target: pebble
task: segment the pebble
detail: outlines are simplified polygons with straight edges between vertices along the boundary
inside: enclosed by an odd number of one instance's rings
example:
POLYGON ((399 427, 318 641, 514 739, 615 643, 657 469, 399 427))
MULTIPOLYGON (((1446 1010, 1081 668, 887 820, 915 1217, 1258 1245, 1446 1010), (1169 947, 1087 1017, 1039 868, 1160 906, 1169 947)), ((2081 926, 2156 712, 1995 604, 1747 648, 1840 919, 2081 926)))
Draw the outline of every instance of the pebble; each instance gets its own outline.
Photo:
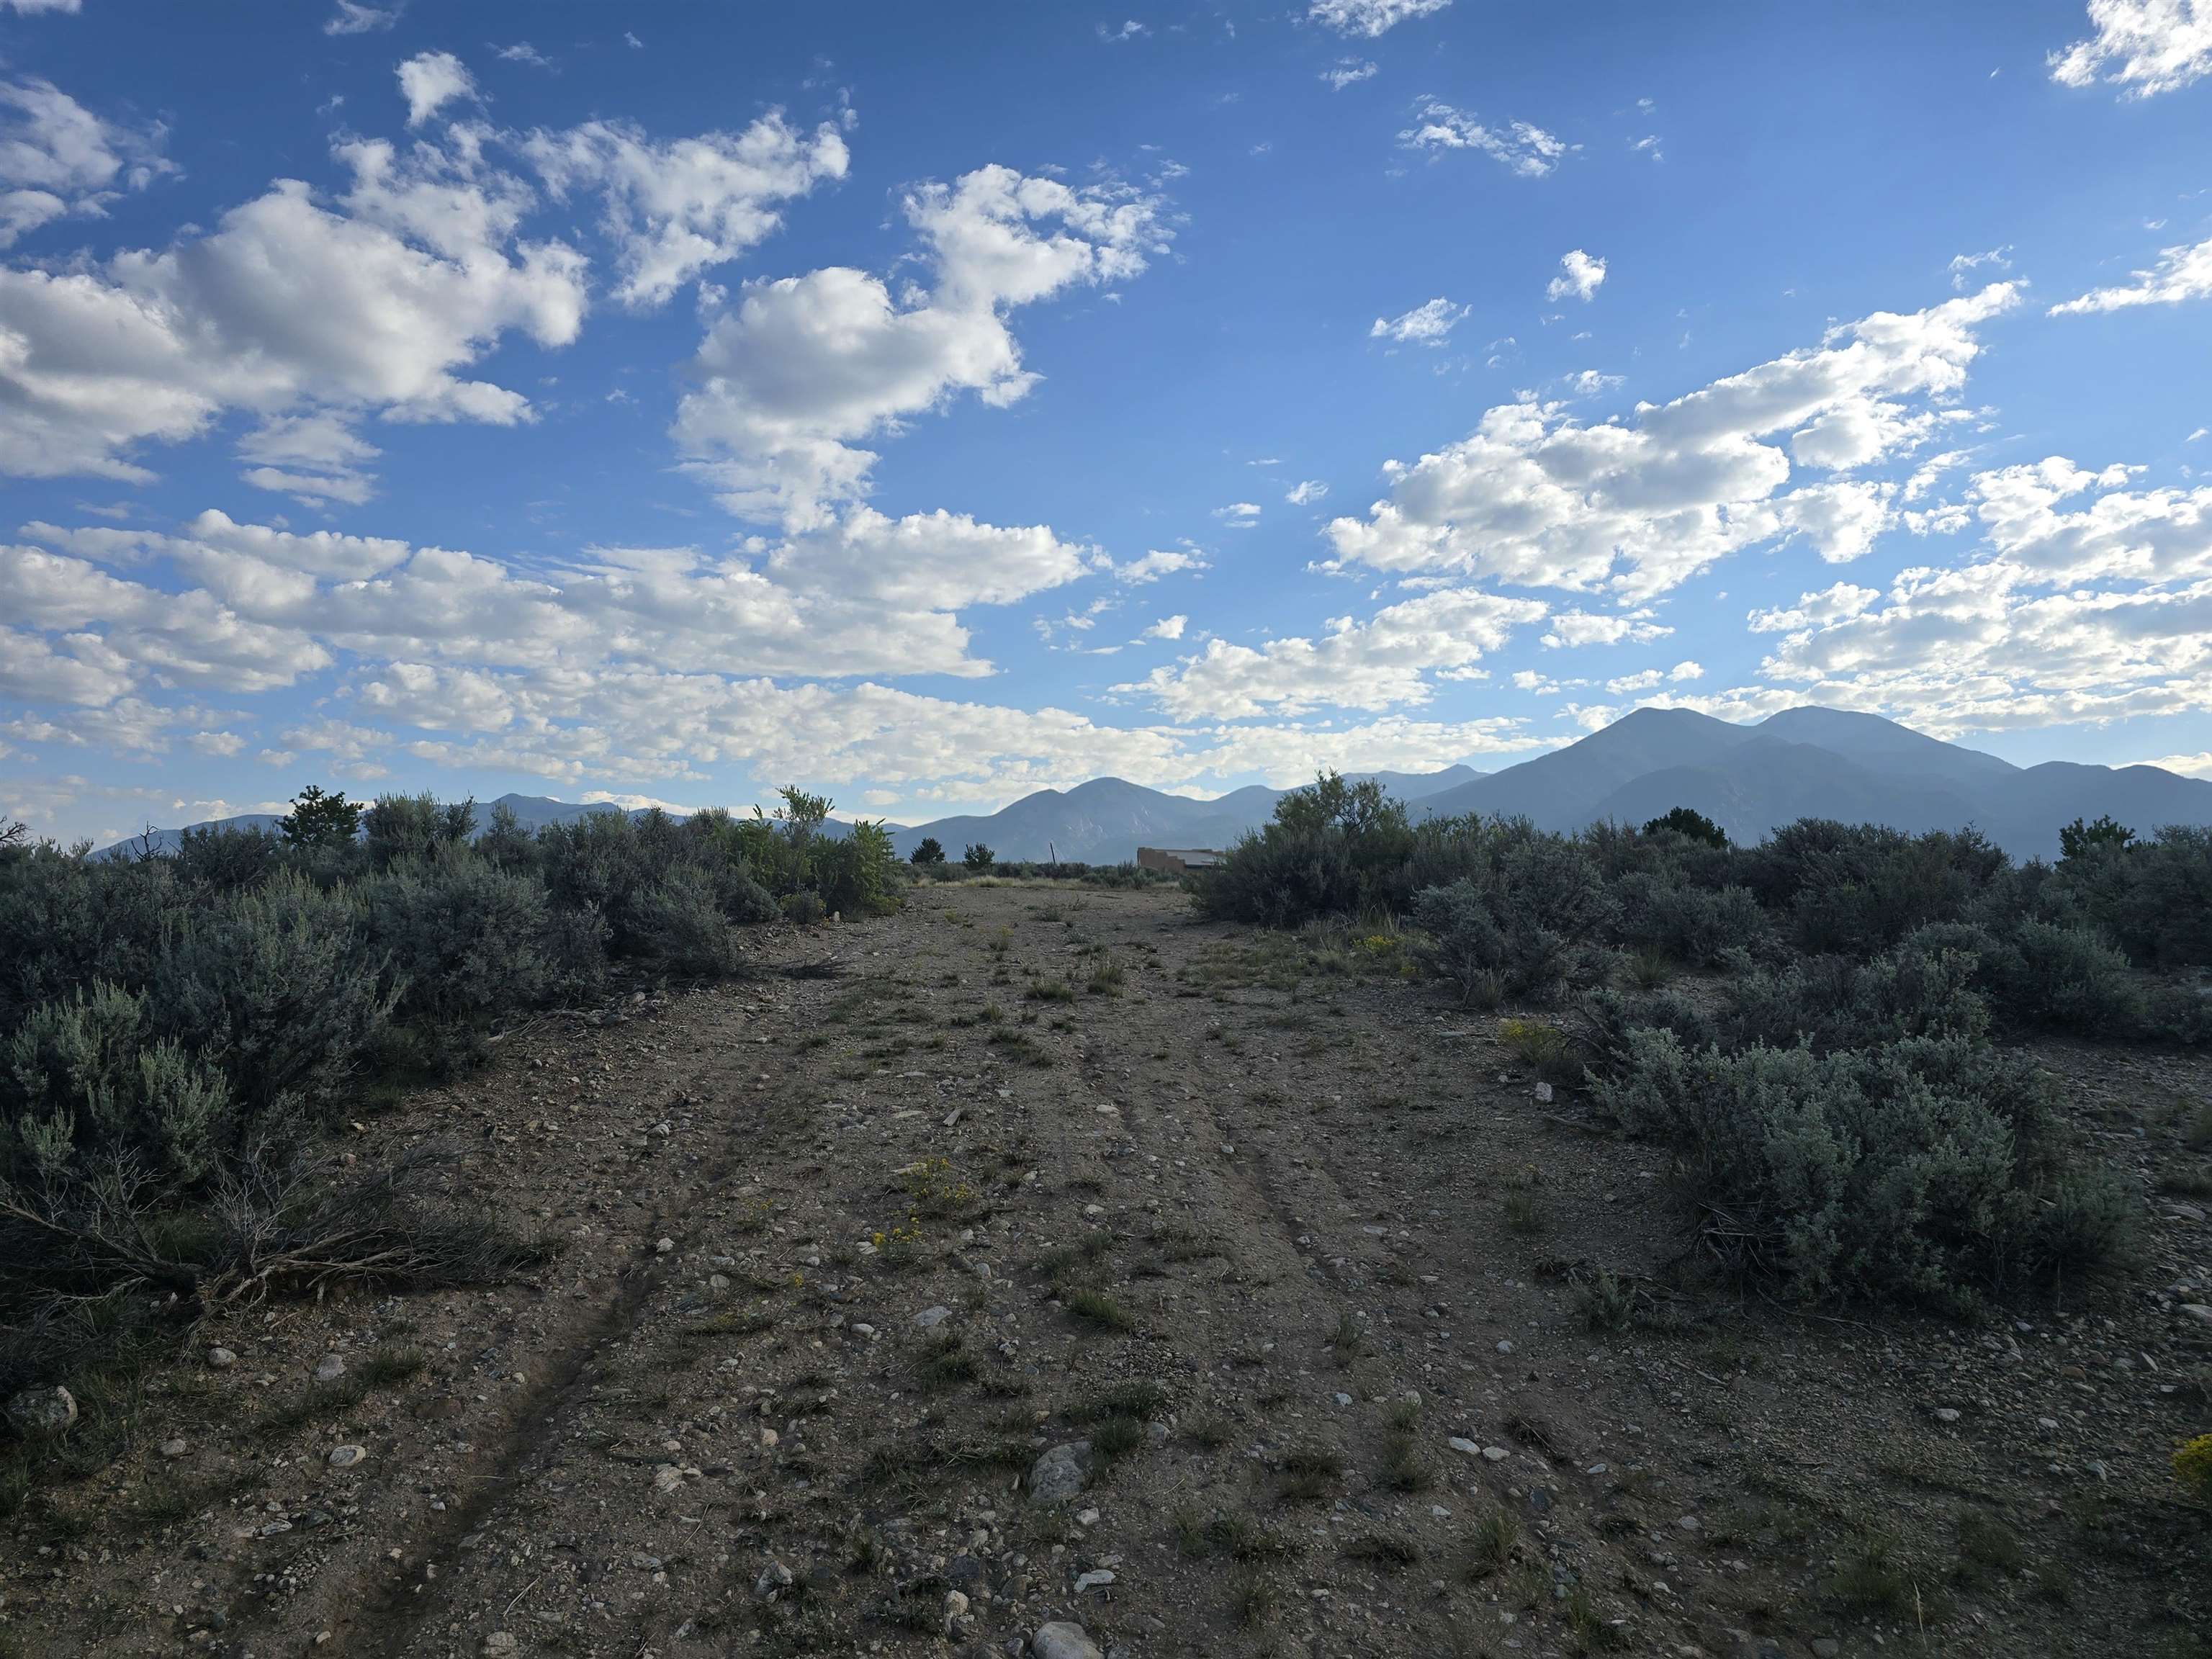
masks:
POLYGON ((54 1433, 67 1429, 77 1420, 78 1408, 73 1395, 65 1387, 56 1386, 51 1389, 33 1389, 22 1390, 9 1400, 5 1414, 22 1433, 54 1433))
POLYGON ((330 1453, 327 1461, 331 1468, 342 1469, 352 1468, 364 1462, 368 1455, 366 1449, 357 1444, 343 1444, 334 1448, 330 1453))
POLYGON ((1482 1449, 1476 1442, 1462 1437, 1451 1437, 1447 1441, 1448 1447, 1454 1451, 1468 1456, 1480 1456, 1482 1449))
POLYGON ((161 1455, 166 1458, 179 1458, 187 1455, 190 1449, 189 1442, 182 1437, 173 1437, 161 1442, 158 1449, 161 1455))
POLYGON ((341 1356, 334 1352, 326 1354, 315 1364, 313 1375, 318 1382, 327 1383, 334 1382, 345 1374, 347 1368, 345 1359, 341 1356))
POLYGON ((757 1577, 754 1588, 755 1599, 763 1601, 773 1600, 782 1591, 790 1589, 795 1581, 792 1571, 779 1560, 771 1560, 757 1577))
POLYGON ((663 1237, 657 1240, 654 1248, 657 1255, 667 1255, 672 1253, 675 1248, 675 1243, 672 1237, 663 1237))
POLYGON ((1486 1460, 1495 1462, 1505 1461, 1510 1455, 1507 1448, 1493 1445, 1482 1448, 1481 1455, 1486 1460))
POLYGON ((1496 1345, 1496 1352, 1501 1355, 1510 1355, 1515 1350, 1513 1342, 1507 1340, 1501 1340, 1496 1345))
POLYGON ((1036 1659, 1104 1659, 1100 1649, 1082 1626, 1066 1621, 1054 1621, 1039 1627, 1030 1638, 1030 1648, 1036 1659))
POLYGON ((2212 1325, 2212 1306, 2197 1304, 2179 1304, 2178 1310, 2182 1316, 2200 1324, 2212 1325))
POLYGON ((1947 1424, 1957 1423, 1962 1414, 1958 1409, 1950 1407, 1936 1407, 1934 1412, 1935 1417, 1941 1422, 1947 1424))
POLYGON ((942 1305, 935 1305, 923 1310, 916 1316, 916 1324, 926 1329, 933 1328, 951 1316, 951 1310, 942 1305))
POLYGON ((1100 1569, 1085 1572, 1079 1576, 1074 1583, 1074 1590, 1079 1595, 1088 1589, 1112 1585, 1115 1581, 1115 1573, 1110 1570, 1100 1569))
POLYGON ((1053 1447, 1036 1460, 1026 1478, 1026 1486, 1033 1501, 1048 1504, 1063 1501, 1084 1491, 1090 1483, 1092 1464, 1091 1449, 1089 1441, 1076 1441, 1053 1447))
POLYGON ((513 1655, 519 1651, 519 1640, 514 1634, 502 1630, 491 1632, 484 1638, 482 1650, 488 1659, 495 1659, 498 1656, 513 1655))
POLYGON ((226 1347, 217 1346, 210 1350, 206 1357, 206 1363, 212 1368, 220 1370, 231 1368, 237 1363, 237 1354, 226 1347))

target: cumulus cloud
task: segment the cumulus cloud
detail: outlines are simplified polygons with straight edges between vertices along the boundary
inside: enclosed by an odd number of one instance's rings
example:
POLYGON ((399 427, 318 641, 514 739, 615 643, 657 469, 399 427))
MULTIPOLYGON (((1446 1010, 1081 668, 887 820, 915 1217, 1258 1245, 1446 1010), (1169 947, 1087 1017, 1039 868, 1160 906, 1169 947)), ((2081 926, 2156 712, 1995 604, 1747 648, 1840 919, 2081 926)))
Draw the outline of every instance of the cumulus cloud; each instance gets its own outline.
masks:
POLYGON ((1395 317, 1376 319, 1370 330, 1370 337, 1433 347, 1444 345, 1452 330, 1470 313, 1471 307, 1455 304, 1441 295, 1395 317))
POLYGON ((770 112, 738 133, 714 132, 671 141, 654 141, 632 123, 596 120, 562 132, 532 132, 523 149, 557 197, 583 186, 601 192, 605 232, 617 247, 622 277, 616 297, 629 307, 662 304, 703 270, 734 258, 763 240, 781 225, 779 205, 846 175, 850 156, 837 125, 823 122, 810 134, 793 129, 779 112, 770 112))
POLYGON ((374 410, 393 420, 512 422, 530 418, 529 400, 513 390, 466 376, 466 368, 511 331, 554 348, 575 338, 586 308, 584 256, 560 241, 527 242, 518 233, 532 198, 520 181, 488 167, 474 145, 449 149, 354 139, 337 146, 351 188, 332 201, 289 179, 222 216, 214 231, 185 237, 165 250, 123 252, 98 267, 0 270, 0 333, 13 343, 0 362, 0 471, 35 477, 81 472, 143 483, 152 476, 131 456, 138 446, 197 436, 228 408, 282 415, 311 404, 374 410))
POLYGON ((159 153, 161 129, 137 131, 105 121, 47 81, 33 78, 0 82, 0 248, 9 247, 21 235, 67 216, 97 216, 126 191, 142 189, 156 178, 174 169, 159 153))
POLYGON ((1323 481, 1309 479, 1300 482, 1286 493, 1285 499, 1287 503, 1296 506, 1304 506, 1320 501, 1328 494, 1328 486, 1323 481))
POLYGON ((424 52, 402 63, 395 72, 408 107, 407 124, 410 128, 421 125, 447 104, 460 100, 475 100, 478 95, 471 75, 458 58, 447 52, 424 52))
POLYGON ((1641 406, 1633 422, 1583 425, 1563 405, 1528 398, 1487 410, 1471 435, 1411 463, 1391 463, 1389 494, 1362 517, 1339 517, 1328 528, 1337 569, 1359 566, 1403 578, 1486 578, 1516 585, 1613 592, 1632 601, 1660 594, 1731 552, 1800 537, 1830 560, 1858 556, 1886 522, 1895 485, 1833 475, 1903 456, 1944 427, 1978 347, 1978 326, 2017 302, 2013 286, 2001 283, 1915 313, 1880 313, 1830 331, 1819 348, 1791 353, 1660 405, 1641 406), (1800 467, 1831 475, 1800 481, 1800 467))
POLYGON ((1570 297, 1586 302, 1590 301, 1607 275, 1607 261, 1601 258, 1594 258, 1580 248, 1571 250, 1560 258, 1561 274, 1552 279, 1546 289, 1547 298, 1554 303, 1570 297))
POLYGON ((1207 560, 1195 550, 1152 550, 1136 559, 1114 567, 1114 579, 1125 584, 1141 585, 1152 583, 1167 575, 1207 568, 1207 560))
POLYGON ((1761 670, 1803 699, 1884 709, 1938 733, 2174 714, 2212 708, 2212 491, 2137 489, 2133 468, 2088 469, 2062 457, 1976 474, 1966 491, 1982 532, 1980 556, 1956 568, 1916 568, 1901 572, 1886 590, 1844 583, 1751 614, 1752 631, 1781 636, 1761 670))
POLYGON ((1343 34, 1370 39, 1378 37, 1403 21, 1434 15, 1449 7, 1452 0, 1312 0, 1307 13, 1309 19, 1343 34))
POLYGON ((2050 56, 2051 78, 2063 85, 2083 88, 2101 80, 2121 88, 2122 96, 2141 99, 2185 87, 2212 70, 2212 0, 2088 0, 2087 15, 2094 33, 2050 56))
POLYGON ((1533 178, 1546 176, 1555 169, 1560 159, 1578 148, 1531 124, 1516 120, 1501 128, 1487 127, 1473 115, 1441 100, 1428 98, 1418 105, 1413 124, 1398 135, 1401 147, 1437 154, 1455 150, 1474 150, 1490 156, 1519 176, 1533 178))
POLYGON ((1231 528, 1249 528, 1256 524, 1262 513, 1261 505, 1249 501, 1236 501, 1213 509, 1212 516, 1231 528))
POLYGON ((2192 245, 2173 246, 2162 250, 2155 267, 2133 272, 2131 283, 2100 288, 2050 307, 2052 316, 2102 313, 2147 305, 2179 303, 2212 295, 2212 239, 2192 245))
POLYGON ((1340 617, 1320 640, 1285 637, 1254 647, 1212 638, 1200 652, 1115 690, 1150 699, 1176 720, 1240 720, 1267 714, 1297 714, 1323 708, 1373 710, 1427 702, 1433 694, 1433 676, 1471 670, 1487 653, 1503 647, 1514 628, 1541 620, 1547 608, 1540 603, 1464 588, 1435 592, 1387 607, 1364 622, 1340 617))
POLYGON ((1145 638, 1169 641, 1176 641, 1182 638, 1188 619, 1186 615, 1178 614, 1158 620, 1145 630, 1145 638))
POLYGON ((881 276, 842 266, 751 286, 735 307, 715 316, 690 366, 699 385, 682 400, 673 430, 686 465, 739 516, 808 523, 865 492, 876 454, 861 445, 968 391, 995 408, 1021 400, 1042 377, 1025 368, 1007 313, 1075 287, 1111 284, 1138 276, 1169 240, 1158 200, 1124 185, 1076 187, 995 166, 909 191, 902 204, 932 280, 894 292, 881 276))

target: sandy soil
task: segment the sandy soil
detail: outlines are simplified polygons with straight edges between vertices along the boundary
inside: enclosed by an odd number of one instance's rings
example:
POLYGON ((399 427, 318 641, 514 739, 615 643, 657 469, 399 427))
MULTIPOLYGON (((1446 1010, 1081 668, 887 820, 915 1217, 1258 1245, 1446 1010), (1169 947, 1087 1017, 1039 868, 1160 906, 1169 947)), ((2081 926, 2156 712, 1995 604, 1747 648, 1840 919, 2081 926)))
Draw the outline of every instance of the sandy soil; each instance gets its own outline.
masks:
POLYGON ((2166 1469, 2173 1444, 2207 1428, 2212 1333, 2181 1307, 2212 1293, 2212 1242, 2180 1132, 2212 1072, 2190 1058, 2055 1048, 2087 1147, 2145 1178, 2148 1222, 2140 1257, 2107 1280, 1969 1325, 1863 1311, 1814 1320, 1682 1282, 1665 1154, 1607 1133, 1565 1086, 1549 1102, 1497 1041, 1498 1018, 1462 1012, 1433 988, 1245 930, 1194 924, 1179 894, 967 884, 922 890, 898 917, 764 940, 767 959, 841 958, 837 980, 763 979, 645 1001, 614 1024, 557 1018, 505 1042, 490 1071, 404 1103, 354 1134, 362 1158, 440 1144, 456 1188, 483 1193, 561 1247, 532 1277, 486 1291, 274 1303, 207 1324, 150 1390, 136 1444, 114 1468, 29 1505, 0 1539, 0 1652, 392 1656, 1014 1652, 1042 1625, 1077 1623, 1109 1654, 2198 1654, 2212 1615, 2212 1546, 2166 1469), (1034 1461, 1068 1443, 1083 1491, 1049 1503, 1030 1490, 1034 1461), (1625 1330, 1590 1319, 1586 1282, 1601 1267, 1635 1291, 1625 1330))

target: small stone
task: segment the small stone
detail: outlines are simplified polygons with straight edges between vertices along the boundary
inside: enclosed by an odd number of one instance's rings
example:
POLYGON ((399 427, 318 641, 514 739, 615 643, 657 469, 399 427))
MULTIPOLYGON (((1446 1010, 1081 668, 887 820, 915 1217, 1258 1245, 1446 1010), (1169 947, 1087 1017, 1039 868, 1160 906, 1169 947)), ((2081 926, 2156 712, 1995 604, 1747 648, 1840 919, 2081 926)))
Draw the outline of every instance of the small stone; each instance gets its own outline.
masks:
POLYGON ((1934 1409, 1934 1414, 1937 1420, 1945 1424, 1954 1424, 1960 1420, 1961 1413, 1958 1409, 1951 1407, 1938 1407, 1934 1409))
POLYGON ((78 1414, 77 1404, 68 1389, 58 1385, 51 1389, 27 1389, 11 1397, 7 1407, 8 1419, 22 1434, 58 1433, 75 1424, 78 1414))
POLYGON ((1496 1352, 1501 1355, 1510 1355, 1515 1352, 1514 1344, 1509 1340, 1501 1340, 1496 1345, 1496 1352))
POLYGON ((2182 1304, 2178 1305, 2178 1310, 2182 1316, 2200 1324, 2212 1325, 2212 1306, 2197 1304, 2182 1304))
POLYGON ((1088 1487, 1092 1472, 1092 1450, 1089 1441, 1078 1441, 1054 1446, 1037 1458, 1026 1476, 1027 1487, 1033 1502, 1049 1504, 1065 1501, 1088 1487))
POLYGON ((1694 1534, 1701 1531, 1702 1524, 1698 1517, 1694 1515, 1683 1515, 1677 1518, 1675 1524, 1679 1529, 1694 1534))
POLYGON ((347 1368, 345 1359, 340 1355, 334 1352, 326 1354, 315 1364, 313 1373, 316 1382, 322 1383, 333 1382, 345 1374, 347 1368))
POLYGON ((753 1591, 756 1600, 771 1601, 795 1583, 794 1577, 790 1569, 779 1560, 771 1560, 757 1578, 753 1591))
POLYGON ((331 1468, 341 1469, 354 1468, 364 1462, 368 1455, 366 1449, 357 1444, 343 1444, 332 1449, 326 1460, 331 1468))
POLYGON ((1463 1455, 1471 1457, 1480 1455, 1482 1449, 1476 1442, 1462 1437, 1450 1437, 1447 1442, 1449 1449, 1463 1455))
POLYGON ((1074 1583, 1074 1592, 1079 1595, 1091 1589, 1108 1586, 1115 1583, 1116 1576, 1111 1570, 1101 1569, 1085 1572, 1079 1576, 1074 1583))
POLYGON ((1030 1650, 1036 1659, 1104 1659, 1101 1650, 1082 1626, 1060 1620, 1041 1626, 1030 1638, 1030 1650))
POLYGON ((1551 1103, 1554 1098, 1553 1086, 1547 1081, 1538 1081, 1534 1085, 1534 1097, 1540 1103, 1551 1103))
POLYGON ((1482 1448, 1481 1455, 1486 1460, 1496 1462, 1505 1461, 1510 1455, 1507 1448, 1493 1445, 1482 1448))
POLYGON ((969 1599, 963 1591, 949 1590, 945 1596, 945 1612, 948 1623, 961 1620, 968 1614, 970 1605, 969 1599))
POLYGON ((1097 1508, 1086 1508, 1078 1512, 1076 1518, 1079 1524, 1086 1528, 1097 1524, 1101 1518, 1101 1512, 1097 1508))
POLYGON ((656 1467, 653 1476, 653 1484, 656 1491, 664 1495, 673 1493, 683 1486, 683 1471, 677 1465, 664 1463, 656 1467))
POLYGON ((227 1347, 216 1346, 210 1350, 206 1357, 206 1362, 210 1367, 220 1370, 231 1368, 237 1363, 237 1355, 227 1347))
POLYGON ((1833 1638, 1816 1638, 1810 1644, 1810 1648, 1816 1659, 1838 1659, 1842 1651, 1840 1643, 1833 1638))
POLYGON ((161 1442, 158 1449, 161 1456, 172 1459, 184 1457, 190 1450, 189 1442, 179 1436, 161 1442))
POLYGON ((923 1310, 916 1316, 916 1324, 926 1329, 934 1328, 951 1316, 951 1310, 942 1305, 935 1305, 923 1310))
POLYGON ((777 1431, 771 1428, 763 1428, 760 1432, 760 1444, 764 1448, 775 1448, 780 1443, 780 1436, 777 1431))
POLYGON ((495 1659, 499 1656, 514 1655, 519 1651, 519 1640, 514 1634, 502 1630, 489 1632, 483 1640, 482 1652, 489 1659, 495 1659))
POLYGON ((675 1243, 672 1237, 663 1237, 657 1240, 654 1247, 656 1254, 664 1255, 672 1253, 675 1248, 675 1243))

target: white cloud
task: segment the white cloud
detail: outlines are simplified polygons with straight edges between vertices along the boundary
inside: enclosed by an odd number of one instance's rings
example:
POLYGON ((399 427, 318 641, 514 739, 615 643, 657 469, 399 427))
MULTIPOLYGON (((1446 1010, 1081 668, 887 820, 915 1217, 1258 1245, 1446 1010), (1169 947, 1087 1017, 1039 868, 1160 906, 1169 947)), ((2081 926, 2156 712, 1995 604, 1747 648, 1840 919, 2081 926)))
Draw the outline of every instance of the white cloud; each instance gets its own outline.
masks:
POLYGON ((1589 645, 1613 645, 1624 642, 1647 643, 1671 635, 1674 629, 1652 620, 1654 613, 1647 608, 1609 615, 1572 611, 1554 612, 1540 642, 1548 649, 1572 648, 1589 645))
POLYGON ((355 434, 338 416, 325 411, 313 415, 270 417, 240 442, 240 454, 252 465, 240 476, 256 487, 287 493, 311 505, 319 506, 332 500, 358 506, 374 495, 374 480, 365 470, 382 452, 355 434))
POLYGON ((1696 680, 1703 678, 1705 672, 1703 665, 1693 660, 1685 660, 1677 664, 1668 671, 1668 677, 1670 682, 1680 684, 1696 680))
POLYGON ((0 80, 0 249, 12 245, 21 235, 65 216, 97 216, 127 190, 143 189, 155 178, 175 169, 159 155, 161 129, 137 132, 103 120, 48 82, 34 78, 16 82, 0 80))
POLYGON ((82 0, 0 0, 9 9, 24 15, 52 12, 74 15, 81 9, 82 0))
POLYGON ((0 334, 12 342, 0 359, 0 471, 30 477, 84 473, 142 482, 151 476, 131 457, 140 444, 197 436, 228 408, 278 416, 330 406, 344 416, 371 410, 392 420, 515 422, 532 415, 526 398, 464 373, 510 331, 555 348, 575 338, 586 308, 583 256, 559 241, 526 242, 518 233, 532 197, 520 181, 486 167, 475 143, 415 146, 404 155, 383 141, 346 140, 336 153, 353 177, 350 190, 328 204, 301 182, 287 179, 223 216, 213 231, 186 235, 166 250, 118 252, 103 264, 58 270, 0 269, 0 334))
POLYGON ((1263 510, 1259 504, 1248 501, 1237 501, 1213 509, 1212 516, 1232 528, 1249 528, 1256 524, 1263 510))
POLYGON ((1114 283, 1138 276, 1169 239, 1156 200, 1124 186, 1081 188, 988 166, 947 185, 929 184, 908 193, 902 209, 922 242, 931 286, 908 285, 896 296, 879 276, 837 266, 750 287, 738 306, 715 317, 690 367, 701 384, 681 401, 674 430, 687 469, 714 486, 723 504, 742 516, 809 522, 864 492, 875 455, 860 443, 969 391, 994 408, 1022 399, 1042 377, 1024 368, 1006 313, 1076 286, 1114 283))
POLYGON ((1186 615, 1178 614, 1158 620, 1145 630, 1144 638, 1177 641, 1182 639, 1188 619, 1186 615))
POLYGON ((1207 568, 1207 561, 1197 550, 1151 550, 1137 559, 1116 566, 1112 573, 1118 582, 1134 585, 1146 585, 1167 575, 1207 568))
POLYGON ((1642 405, 1633 423, 1581 424, 1563 405, 1528 399, 1491 408, 1469 436, 1410 464, 1391 463, 1389 495, 1362 518, 1337 518, 1328 527, 1337 569, 1358 565, 1400 576, 1480 577, 1515 584, 1588 591, 1607 588, 1632 600, 1662 593, 1730 552, 1802 536, 1830 559, 1856 556, 1886 521, 1893 485, 1844 477, 1796 481, 1796 467, 1835 471, 1897 458, 1939 430, 1978 349, 1978 325, 2014 305, 2014 288, 2002 283, 1916 313, 1878 313, 1829 331, 1818 349, 1791 353, 1662 405, 1642 405))
POLYGON ((324 33, 332 36, 346 36, 386 31, 392 27, 400 15, 400 7, 379 8, 354 0, 336 0, 336 9, 324 25, 324 33))
POLYGON ((1967 491, 1993 552, 2039 582, 2070 586, 2097 582, 2165 583, 2212 578, 2212 489, 2136 490, 2126 488, 2134 470, 2115 465, 2094 472, 2055 455, 2041 461, 1978 474, 1967 491), (2092 492, 2091 501, 2069 508, 2061 506, 2092 492))
POLYGON ((1654 162, 1663 162, 1662 139, 1656 135, 1648 135, 1629 141, 1629 148, 1632 153, 1648 155, 1654 162))
POLYGON ((550 70, 555 67, 552 60, 526 40, 497 49, 495 55, 502 61, 519 63, 537 68, 550 70))
POLYGON ((1625 377, 1589 369, 1577 372, 1567 377, 1565 386, 1573 395, 1583 397, 1598 396, 1625 384, 1625 377))
POLYGON ((1399 133, 1399 143, 1405 148, 1437 152, 1470 149, 1489 155, 1520 176, 1534 178, 1551 173, 1561 158, 1577 149, 1533 124, 1515 120, 1501 130, 1486 127, 1472 115, 1440 100, 1429 98, 1417 106, 1414 125, 1399 133))
POLYGON ((2142 98, 2185 87, 2212 70, 2212 0, 2088 0, 2087 16, 2094 34, 2050 56, 2051 79, 2067 86, 2085 87, 2100 79, 2120 87, 2126 97, 2142 98))
POLYGON ((672 141, 654 141, 630 123, 595 121, 562 132, 534 131, 522 147, 557 197, 581 185, 603 194, 605 232, 617 246, 623 277, 616 295, 625 306, 658 306, 704 270, 748 252, 780 227, 778 204, 846 175, 850 156, 836 125, 824 122, 810 135, 792 128, 779 112, 771 112, 738 133, 714 132, 672 141))
POLYGON ((1447 341, 1452 330, 1470 313, 1471 307, 1455 304, 1441 295, 1394 318, 1376 319, 1370 329, 1370 337, 1440 348, 1447 341))
POLYGON ((1127 20, 1117 27, 1110 27, 1103 21, 1096 24, 1096 32, 1100 40, 1111 43, 1118 43, 1149 37, 1151 30, 1137 20, 1127 20))
POLYGON ((1985 271, 1999 272, 2008 271, 2012 267, 2010 244, 1978 252, 1956 255, 1948 263, 1948 269, 1954 291, 1964 292, 1972 283, 1981 280, 1979 273, 1985 271))
POLYGON ((1452 0, 1312 0, 1306 15, 1310 20, 1341 33, 1370 39, 1378 37, 1401 22, 1431 15, 1448 8, 1452 0))
POLYGON ((2051 307, 2049 313, 2053 316, 2102 313, 2151 304, 2174 304, 2212 295, 2212 239, 2191 246, 2179 246, 2161 250, 2159 263, 2154 269, 2134 271, 2131 284, 2101 288, 2051 307))
POLYGON ((1295 506, 1304 506, 1320 501, 1328 494, 1328 486, 1323 481, 1309 479, 1300 482, 1286 493, 1285 499, 1287 503, 1295 506))
POLYGON ((2199 752, 2192 754, 2174 754, 2149 759, 2132 763, 2154 767, 2188 776, 2201 778, 2212 778, 2212 752, 2199 752))
POLYGON ((1430 592, 1383 609, 1365 622, 1338 617, 1320 641, 1285 637, 1254 647, 1210 639, 1202 651, 1115 690, 1152 700, 1176 720, 1240 720, 1269 713, 1297 714, 1323 708, 1373 710, 1427 702, 1433 692, 1432 676, 1471 669, 1485 654, 1503 646, 1515 627, 1540 621, 1547 613, 1543 604, 1468 589, 1430 592))
POLYGON ((1370 79, 1380 71, 1375 62, 1346 57, 1328 70, 1322 72, 1320 78, 1331 87, 1332 90, 1340 91, 1346 87, 1370 79))
POLYGON ((1547 298, 1554 302, 1571 297, 1588 303, 1608 275, 1607 263, 1602 258, 1594 258, 1577 247, 1561 256, 1561 275, 1552 279, 1546 289, 1547 298))
POLYGON ((402 63, 395 72, 408 107, 407 124, 410 128, 419 126, 447 103, 462 99, 475 100, 479 96, 470 72, 457 57, 447 52, 424 52, 402 63))

